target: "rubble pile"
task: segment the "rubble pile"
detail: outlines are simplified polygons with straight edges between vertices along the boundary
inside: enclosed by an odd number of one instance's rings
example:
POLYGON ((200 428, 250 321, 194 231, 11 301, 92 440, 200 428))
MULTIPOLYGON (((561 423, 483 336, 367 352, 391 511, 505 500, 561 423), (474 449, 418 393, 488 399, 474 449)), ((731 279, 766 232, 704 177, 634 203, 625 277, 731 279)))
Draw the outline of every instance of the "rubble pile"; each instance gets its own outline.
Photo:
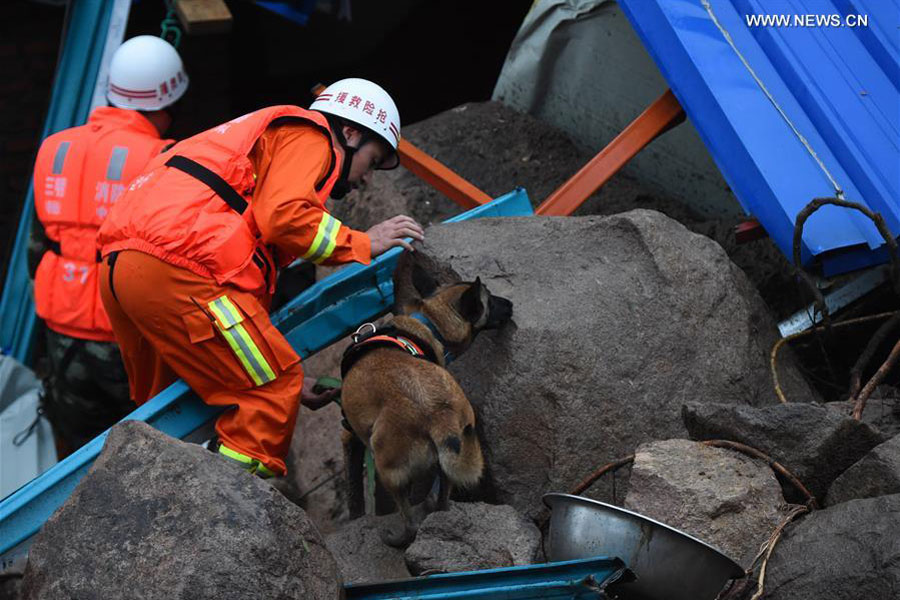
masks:
MULTIPOLYGON (((900 406, 887 390, 874 396, 860 422, 850 418, 847 403, 822 403, 786 347, 779 356, 779 379, 789 404, 779 404, 772 383, 768 354, 778 337, 774 319, 786 307, 772 293, 792 278, 771 246, 756 246, 756 255, 723 243, 728 227, 696 218, 679 204, 646 195, 637 184, 619 176, 590 201, 578 217, 486 219, 430 227, 411 258, 441 281, 482 279, 491 292, 514 302, 513 323, 484 334, 449 368, 474 406, 487 467, 479 487, 455 493, 449 510, 424 516, 415 542, 401 550, 384 545, 380 536, 397 515, 348 518, 339 406, 301 413, 288 462, 292 474, 272 486, 200 447, 174 440, 141 423, 127 422, 115 426, 91 471, 35 539, 21 586, 21 598, 152 598, 164 589, 168 598, 340 598, 343 584, 543 562, 544 492, 568 492, 603 464, 634 456, 630 466, 598 479, 583 495, 629 508, 680 529, 724 551, 748 570, 758 569, 757 553, 778 527, 785 529, 769 559, 763 600, 895 598, 900 585, 900 406), (733 441, 756 450, 754 456, 701 442, 733 441), (804 484, 813 499, 799 492, 784 470, 804 484)), ((494 196, 524 184, 534 201, 545 198, 592 155, 548 127, 495 103, 468 104, 405 130, 409 139, 494 196)), ((401 211, 429 223, 459 210, 402 168, 376 180, 335 209, 345 223, 362 229, 401 211)), ((304 362, 308 375, 338 374, 342 344, 304 362)), ((756 573, 724 598, 748 598, 756 588, 756 573)), ((410 282, 396 281, 395 296, 402 302, 410 282)))

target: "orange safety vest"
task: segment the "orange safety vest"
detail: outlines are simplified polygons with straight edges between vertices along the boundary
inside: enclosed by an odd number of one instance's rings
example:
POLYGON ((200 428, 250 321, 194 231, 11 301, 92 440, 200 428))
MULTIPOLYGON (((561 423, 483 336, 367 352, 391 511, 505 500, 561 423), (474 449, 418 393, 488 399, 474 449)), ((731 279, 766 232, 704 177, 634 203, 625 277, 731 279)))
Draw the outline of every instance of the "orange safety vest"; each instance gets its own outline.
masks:
POLYGON ((98 260, 97 233, 108 212, 117 201, 131 180, 173 140, 162 140, 155 126, 138 112, 111 107, 99 107, 92 112, 86 124, 53 134, 44 141, 39 150, 34 170, 34 203, 37 215, 54 247, 43 255, 35 276, 35 311, 53 331, 76 338, 98 341, 115 341, 112 329, 100 298, 97 271, 98 260))
MULTIPOLYGON (((150 163, 145 173, 136 178, 124 195, 123 200, 101 229, 99 240, 104 255, 123 250, 137 250, 216 281, 218 285, 228 284, 261 297, 273 293, 277 268, 291 263, 296 257, 279 254, 262 242, 250 205, 255 185, 255 173, 248 155, 268 126, 277 120, 301 120, 321 128, 331 142, 332 156, 330 169, 314 188, 322 211, 314 211, 320 230, 328 235, 333 222, 340 226, 323 208, 341 172, 343 153, 322 113, 286 105, 260 109, 184 140, 150 163)), ((320 234, 311 243, 309 255, 315 254, 313 244, 322 242, 320 234)))

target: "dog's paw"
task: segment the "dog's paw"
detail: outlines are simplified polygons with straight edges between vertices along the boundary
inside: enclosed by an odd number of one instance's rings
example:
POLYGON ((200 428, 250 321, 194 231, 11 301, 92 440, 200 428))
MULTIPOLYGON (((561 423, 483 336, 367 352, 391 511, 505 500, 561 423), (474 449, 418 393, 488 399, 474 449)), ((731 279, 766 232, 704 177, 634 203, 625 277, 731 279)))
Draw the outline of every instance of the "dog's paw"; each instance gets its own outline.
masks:
POLYGON ((384 543, 392 547, 399 548, 408 546, 415 540, 416 534, 416 530, 403 527, 396 529, 383 530, 380 535, 381 538, 384 543))

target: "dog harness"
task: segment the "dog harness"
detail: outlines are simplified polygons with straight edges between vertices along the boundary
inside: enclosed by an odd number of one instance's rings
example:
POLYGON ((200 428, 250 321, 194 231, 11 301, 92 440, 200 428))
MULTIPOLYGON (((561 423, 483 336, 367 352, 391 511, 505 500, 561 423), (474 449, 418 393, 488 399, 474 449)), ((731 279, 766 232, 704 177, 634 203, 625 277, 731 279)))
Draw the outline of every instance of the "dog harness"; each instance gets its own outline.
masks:
POLYGON ((344 378, 357 361, 370 351, 379 348, 397 348, 417 358, 421 358, 437 364, 437 357, 429 344, 415 336, 392 325, 378 329, 370 322, 360 327, 352 337, 354 343, 345 350, 341 363, 341 377, 344 378))
MULTIPOLYGON (((437 357, 431 346, 416 336, 401 330, 393 325, 389 325, 380 329, 371 323, 365 323, 351 337, 353 342, 344 352, 341 363, 341 378, 343 379, 356 363, 367 353, 377 348, 397 348, 413 356, 438 364, 437 357)), ((444 339, 429 319, 420 313, 409 315, 427 326, 438 341, 443 345, 444 339)), ((354 434, 341 405, 342 419, 341 425, 348 431, 354 434)), ((445 365, 452 358, 452 354, 445 350, 445 365)))

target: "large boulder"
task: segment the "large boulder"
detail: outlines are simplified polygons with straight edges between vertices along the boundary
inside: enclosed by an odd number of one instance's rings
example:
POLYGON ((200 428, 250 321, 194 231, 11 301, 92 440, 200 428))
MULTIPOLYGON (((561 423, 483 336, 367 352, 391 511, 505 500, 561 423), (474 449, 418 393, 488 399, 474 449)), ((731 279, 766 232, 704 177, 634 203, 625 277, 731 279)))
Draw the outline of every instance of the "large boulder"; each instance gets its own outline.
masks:
POLYGON ((541 534, 537 527, 511 506, 493 505, 478 502, 474 503, 451 503, 449 510, 433 512, 425 518, 420 527, 415 541, 406 550, 405 559, 411 573, 415 575, 454 572, 516 566, 538 562, 541 544, 541 534))
POLYGON ((874 497, 893 494, 900 494, 900 435, 897 435, 876 447, 856 463, 851 466, 838 477, 831 486, 826 497, 826 505, 834 505, 854 499, 874 497))
MULTIPOLYGON (((444 280, 481 278, 492 292, 514 301, 514 322, 499 332, 485 333, 450 367, 475 407, 489 471, 492 500, 512 505, 533 517, 541 510, 540 495, 550 491, 566 491, 601 464, 632 453, 640 443, 687 436, 679 412, 684 401, 695 400, 760 405, 776 402, 768 369, 768 352, 778 333, 758 294, 717 244, 655 211, 636 210, 608 217, 482 219, 429 228, 424 244, 405 260, 417 261, 444 280)), ((810 399, 813 393, 788 358, 781 364, 782 383, 792 397, 810 399)), ((400 279, 394 289, 399 301, 409 293, 409 285, 400 279)))
POLYGON ((763 600, 897 600, 900 584, 900 494, 851 501, 804 516, 801 521, 787 528, 784 536, 777 546, 767 568, 763 600))
POLYGON ((771 469, 764 463, 732 451, 707 446, 687 440, 669 440, 641 445, 637 450, 624 507, 688 533, 716 547, 746 568, 750 566, 761 544, 767 540, 782 518, 780 507, 785 503, 780 487, 771 469))
POLYGON ((24 598, 36 600, 99 598, 219 600, 223 598, 336 599, 342 595, 341 577, 336 562, 306 514, 266 482, 201 447, 176 441, 141 422, 127 421, 112 428, 102 452, 65 504, 47 521, 31 548, 24 583, 24 598))
POLYGON ((380 536, 381 531, 397 525, 396 519, 397 515, 377 517, 370 514, 346 523, 337 531, 326 536, 325 542, 337 560, 346 583, 362 583, 402 579, 410 577, 402 551, 384 544, 380 536))
MULTIPOLYGON (((719 403, 705 403, 693 402, 685 405, 683 412, 684 422, 693 440, 725 439, 742 443, 762 451, 786 467, 821 501, 834 479, 885 439, 876 429, 819 404, 793 402, 765 407, 737 406, 719 403)), ((786 488, 785 493, 789 500, 800 501, 793 488, 786 488)))

